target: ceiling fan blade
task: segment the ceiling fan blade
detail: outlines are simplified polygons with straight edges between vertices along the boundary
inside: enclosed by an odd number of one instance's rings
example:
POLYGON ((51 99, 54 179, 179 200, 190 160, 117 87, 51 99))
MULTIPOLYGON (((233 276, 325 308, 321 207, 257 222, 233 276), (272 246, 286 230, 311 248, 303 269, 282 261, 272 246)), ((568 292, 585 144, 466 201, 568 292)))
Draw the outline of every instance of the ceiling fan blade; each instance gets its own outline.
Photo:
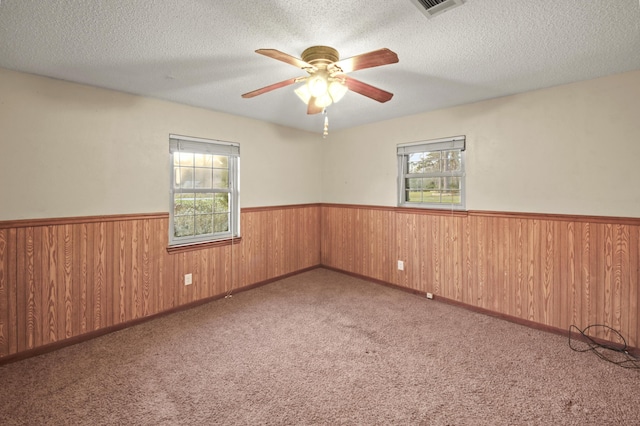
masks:
POLYGON ((375 100, 382 103, 389 101, 393 97, 392 93, 385 91, 347 76, 344 76, 345 80, 347 86, 350 90, 375 100))
POLYGON ((345 73, 363 69, 375 67, 399 62, 398 57, 396 53, 386 48, 382 48, 382 49, 359 55, 335 62, 333 65, 338 67, 345 73))
POLYGON ((259 89, 243 94, 241 98, 250 98, 269 92, 273 90, 291 85, 299 81, 299 78, 294 78, 286 80, 267 86, 263 87, 259 89))
POLYGON ((280 51, 275 49, 259 49, 255 51, 255 52, 274 59, 287 63, 302 69, 310 68, 314 68, 312 65, 300 59, 280 51))
POLYGON ((322 112, 323 108, 317 106, 315 100, 316 102, 316 97, 311 97, 308 103, 307 114, 317 114, 322 112))

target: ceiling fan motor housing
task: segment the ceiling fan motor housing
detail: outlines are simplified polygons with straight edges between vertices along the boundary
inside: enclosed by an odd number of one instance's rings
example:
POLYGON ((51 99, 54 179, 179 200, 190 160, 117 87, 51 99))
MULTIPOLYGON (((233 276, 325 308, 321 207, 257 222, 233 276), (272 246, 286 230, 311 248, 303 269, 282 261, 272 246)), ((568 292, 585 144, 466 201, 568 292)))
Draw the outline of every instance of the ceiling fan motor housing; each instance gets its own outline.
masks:
POLYGON ((337 50, 331 47, 325 46, 312 46, 302 51, 301 57, 303 61, 313 65, 322 64, 328 65, 328 64, 339 61, 339 54, 337 50))

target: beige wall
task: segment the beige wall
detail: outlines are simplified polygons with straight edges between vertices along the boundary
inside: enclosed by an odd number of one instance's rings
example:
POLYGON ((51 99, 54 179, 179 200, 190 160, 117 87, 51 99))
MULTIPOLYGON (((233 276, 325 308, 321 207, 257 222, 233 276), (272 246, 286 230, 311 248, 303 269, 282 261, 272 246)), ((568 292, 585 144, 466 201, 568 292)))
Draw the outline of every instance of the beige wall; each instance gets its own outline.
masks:
MULTIPOLYGON (((245 207, 323 202, 396 206, 396 144, 463 134, 467 136, 467 209, 640 217, 640 166, 640 71, 632 72, 378 123, 333 133, 325 140, 319 135, 216 112, 0 69, 0 180, 0 220, 168 211, 168 137, 170 133, 239 142, 241 146, 241 203, 245 207)), ((386 107, 403 100, 395 97, 386 107)))
POLYGON ((321 169, 318 161, 324 140, 319 135, 207 110, 0 69, 0 181, 0 220, 156 212, 168 212, 168 137, 170 133, 237 142, 241 144, 241 206, 246 207, 310 203, 319 202, 321 195, 321 169))
MULTIPOLYGON (((397 182, 396 144, 459 135, 467 135, 467 209, 506 211, 640 217, 640 70, 623 74, 401 118, 333 133, 325 143, 323 167, 323 202, 394 206, 397 202, 397 182)), ((403 101, 395 97, 387 106, 392 109, 394 103, 403 101)))

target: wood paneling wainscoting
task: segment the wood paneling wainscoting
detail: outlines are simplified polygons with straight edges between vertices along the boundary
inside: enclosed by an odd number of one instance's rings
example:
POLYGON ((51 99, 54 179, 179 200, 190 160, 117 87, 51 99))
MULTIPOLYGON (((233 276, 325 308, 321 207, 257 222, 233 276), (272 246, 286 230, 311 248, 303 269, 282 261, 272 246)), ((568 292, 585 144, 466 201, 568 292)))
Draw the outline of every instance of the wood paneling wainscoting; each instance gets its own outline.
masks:
POLYGON ((320 205, 302 205, 243 209, 241 215, 241 241, 233 244, 167 253, 168 213, 31 220, 0 222, 0 362, 7 357, 150 316, 299 271, 318 266, 320 262, 320 205), (193 273, 193 285, 185 286, 182 279, 186 273, 193 273))
MULTIPOLYGON (((564 331, 574 324, 580 328, 601 323, 620 331, 631 347, 640 347, 640 317, 638 313, 640 266, 640 219, 473 211, 457 212, 353 205, 309 204, 303 205, 242 209, 241 218, 242 240, 233 244, 167 252, 168 213, 0 222, 0 362, 38 349, 75 340, 206 300, 320 265, 445 299, 477 309, 564 331), (185 287, 182 276, 193 273, 193 284, 185 287), (404 271, 397 270, 397 260, 404 261, 404 271)), ((611 340, 615 337, 599 328, 597 338, 611 340)))
MULTIPOLYGON (((451 301, 554 329, 566 330, 573 324, 582 329, 591 324, 604 324, 620 331, 630 346, 637 348, 640 342, 640 317, 638 313, 640 266, 640 219, 474 211, 460 212, 378 207, 371 206, 323 204, 322 209, 322 262, 324 266, 424 293, 428 292, 451 301), (404 271, 397 270, 397 260, 404 261, 404 271)), ((615 341, 614 336, 599 327, 597 338, 615 341)))

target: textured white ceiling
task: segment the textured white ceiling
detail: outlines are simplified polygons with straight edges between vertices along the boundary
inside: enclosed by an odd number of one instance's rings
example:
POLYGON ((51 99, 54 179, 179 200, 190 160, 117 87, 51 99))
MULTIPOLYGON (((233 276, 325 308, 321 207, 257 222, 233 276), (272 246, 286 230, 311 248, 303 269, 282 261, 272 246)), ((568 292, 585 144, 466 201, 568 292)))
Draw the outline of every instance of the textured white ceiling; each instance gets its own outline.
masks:
POLYGON ((383 105, 352 92, 328 110, 332 129, 345 128, 426 111, 633 70, 640 69, 640 5, 638 0, 466 0, 465 4, 428 20, 410 0, 324 0, 284 0, 262 1, 225 0, 0 0, 0 67, 188 104, 317 132, 322 130, 322 116, 307 116, 306 109, 289 86, 251 99, 241 99, 241 94, 269 84, 306 74, 293 66, 253 53, 257 48, 274 48, 298 57, 305 48, 319 43, 337 48, 343 58, 385 47, 397 52, 400 63, 354 72, 351 76, 396 94, 393 99, 383 105))

